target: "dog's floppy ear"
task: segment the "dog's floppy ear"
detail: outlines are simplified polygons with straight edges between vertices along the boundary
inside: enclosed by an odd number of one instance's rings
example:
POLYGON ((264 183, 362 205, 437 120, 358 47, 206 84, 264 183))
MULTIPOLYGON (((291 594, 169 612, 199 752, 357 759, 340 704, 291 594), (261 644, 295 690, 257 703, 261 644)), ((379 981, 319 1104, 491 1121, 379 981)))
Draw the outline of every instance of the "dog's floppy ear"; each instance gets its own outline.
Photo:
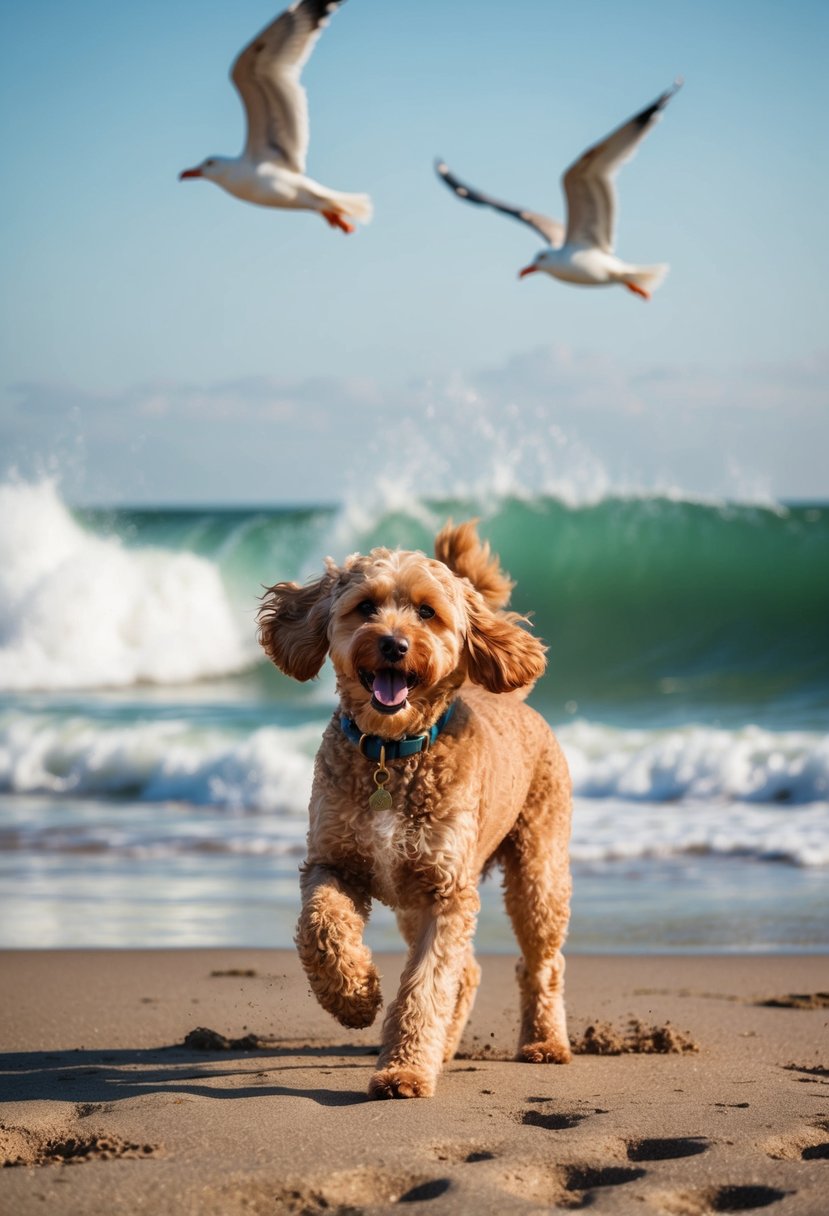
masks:
POLYGON ((473 518, 456 526, 450 519, 435 537, 435 556, 459 577, 468 579, 483 596, 489 607, 495 610, 506 608, 514 583, 500 567, 499 558, 491 553, 490 544, 479 538, 476 528, 477 520, 473 518))
POLYGON ((337 580, 338 570, 332 563, 322 578, 304 586, 292 582, 278 583, 266 591, 257 617, 259 628, 259 642, 273 663, 288 676, 303 682, 311 679, 319 674, 328 652, 328 638, 327 631, 333 588, 337 580))
POLYGON ((525 618, 514 612, 493 612, 481 594, 466 582, 464 589, 466 599, 468 626, 466 639, 467 649, 467 668, 469 679, 496 694, 529 686, 542 675, 546 666, 544 645, 519 625, 525 618))

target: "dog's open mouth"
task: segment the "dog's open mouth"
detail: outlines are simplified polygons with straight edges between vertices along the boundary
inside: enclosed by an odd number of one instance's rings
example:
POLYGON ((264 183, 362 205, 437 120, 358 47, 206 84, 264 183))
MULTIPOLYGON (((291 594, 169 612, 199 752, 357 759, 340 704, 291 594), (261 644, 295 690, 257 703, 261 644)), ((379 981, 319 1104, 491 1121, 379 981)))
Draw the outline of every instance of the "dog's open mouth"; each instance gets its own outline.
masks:
POLYGON ((360 669, 358 674, 363 685, 371 694, 371 704, 374 709, 385 714, 393 714, 406 706, 409 692, 418 682, 414 672, 407 672, 395 667, 391 668, 380 668, 375 671, 360 669))

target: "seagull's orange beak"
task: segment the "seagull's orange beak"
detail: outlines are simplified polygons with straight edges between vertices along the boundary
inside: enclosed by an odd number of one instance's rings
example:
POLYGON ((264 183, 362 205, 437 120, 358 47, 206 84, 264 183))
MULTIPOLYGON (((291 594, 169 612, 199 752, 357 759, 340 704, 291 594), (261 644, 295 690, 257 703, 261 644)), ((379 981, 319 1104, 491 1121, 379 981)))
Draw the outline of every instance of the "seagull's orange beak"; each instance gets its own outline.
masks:
POLYGON ((538 267, 534 264, 530 264, 519 271, 519 279, 523 278, 538 271, 538 267))
POLYGON ((199 178, 203 176, 201 169, 197 167, 197 168, 188 169, 181 172, 178 179, 179 181, 192 178, 199 178))

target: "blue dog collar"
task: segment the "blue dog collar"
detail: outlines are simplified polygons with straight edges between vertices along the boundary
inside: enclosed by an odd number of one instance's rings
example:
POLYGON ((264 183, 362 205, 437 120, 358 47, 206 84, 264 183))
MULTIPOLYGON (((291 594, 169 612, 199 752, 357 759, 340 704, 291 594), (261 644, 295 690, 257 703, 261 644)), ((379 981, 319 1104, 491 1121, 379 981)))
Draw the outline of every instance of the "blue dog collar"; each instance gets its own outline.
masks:
POLYGON ((383 753, 386 761, 405 758, 427 751, 436 740, 451 719, 455 706, 453 701, 428 731, 412 736, 406 736, 398 740, 387 740, 379 736, 363 734, 352 719, 344 714, 340 716, 340 724, 344 735, 357 746, 363 755, 372 760, 380 760, 383 753))

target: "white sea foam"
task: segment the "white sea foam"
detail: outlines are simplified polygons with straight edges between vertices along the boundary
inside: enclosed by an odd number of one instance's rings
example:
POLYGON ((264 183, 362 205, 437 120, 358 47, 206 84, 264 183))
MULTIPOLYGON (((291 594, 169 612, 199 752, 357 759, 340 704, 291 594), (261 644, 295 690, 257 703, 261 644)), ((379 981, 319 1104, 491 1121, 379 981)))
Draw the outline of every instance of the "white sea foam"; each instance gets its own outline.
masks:
POLYGON ((216 566, 194 554, 151 549, 130 550, 115 538, 100 538, 77 524, 61 501, 53 481, 36 483, 12 482, 0 486, 0 688, 10 690, 115 687, 141 682, 166 683, 184 682, 240 671, 255 658, 253 636, 247 639, 233 612, 216 566))
MULTIPOLYGON (((418 387, 415 409, 398 423, 406 453, 408 486, 395 482, 395 495, 413 515, 412 503, 444 499, 450 485, 453 497, 474 503, 486 515, 507 498, 529 501, 546 496, 573 508, 594 506, 608 499, 666 499, 716 506, 731 502, 779 510, 765 480, 730 458, 725 475, 707 489, 680 484, 674 476, 630 472, 622 474, 583 436, 583 427, 552 421, 546 396, 507 395, 497 373, 476 384, 456 372, 444 382, 426 381, 418 387), (464 475, 450 455, 458 450, 460 435, 464 456, 464 475)), ((561 373, 570 378, 578 358, 571 350, 553 348, 529 353, 528 363, 547 362, 556 380, 561 373)), ((366 493, 365 481, 355 478, 348 497, 363 501, 366 493)), ((604 391, 625 392, 614 380, 612 390, 606 383, 604 391)), ((377 440, 374 446, 379 456, 382 440, 377 440)), ((522 379, 520 365, 512 369, 522 379)))
POLYGON ((717 803, 651 804, 634 803, 615 798, 598 800, 576 797, 571 854, 574 863, 588 864, 690 856, 742 857, 806 867, 829 867, 829 818, 826 804, 782 808, 766 804, 717 803))
MULTIPOLYGON (((687 854, 745 855, 809 867, 829 865, 829 742, 821 735, 805 732, 776 733, 750 728, 734 733, 697 727, 666 731, 626 731, 579 721, 558 732, 571 764, 577 798, 572 849, 574 860, 586 863, 687 854)), ((294 842, 306 814, 313 762, 323 722, 289 729, 263 725, 247 734, 220 728, 198 729, 182 719, 109 724, 93 718, 9 709, 0 718, 0 791, 20 795, 48 795, 67 804, 90 798, 171 805, 231 813, 214 820, 205 841, 186 834, 157 841, 157 823, 149 817, 146 838, 130 836, 129 848, 183 851, 200 848, 243 853, 284 853, 287 837, 294 842), (267 833, 237 825, 240 813, 263 824, 269 815, 278 817, 267 833)), ((63 848, 58 836, 35 847, 63 848)), ((110 847, 119 848, 117 832, 111 830, 110 847)), ((106 813, 117 822, 117 809, 106 813)))
POLYGON ((802 804, 829 801, 829 736, 809 731, 772 732, 752 725, 735 731, 695 725, 663 730, 620 729, 578 720, 561 728, 558 733, 568 758, 576 792, 588 798, 616 797, 634 801, 728 801, 802 804))
POLYGON ((0 717, 0 791, 19 794, 49 794, 66 797, 132 798, 152 802, 177 802, 237 810, 304 814, 307 805, 314 754, 321 732, 317 725, 286 731, 264 726, 243 737, 219 729, 197 730, 183 720, 142 721, 111 726, 80 716, 40 715, 9 711, 0 717))

